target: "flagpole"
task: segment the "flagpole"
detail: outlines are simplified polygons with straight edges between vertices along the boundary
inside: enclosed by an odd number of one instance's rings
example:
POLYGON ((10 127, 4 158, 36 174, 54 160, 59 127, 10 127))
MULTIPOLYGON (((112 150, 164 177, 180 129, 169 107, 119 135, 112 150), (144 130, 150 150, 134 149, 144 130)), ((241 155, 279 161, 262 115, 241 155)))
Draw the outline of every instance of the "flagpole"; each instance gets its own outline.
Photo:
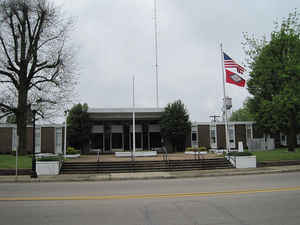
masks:
POLYGON ((228 152, 229 154, 230 150, 229 140, 228 131, 228 120, 227 116, 226 101, 226 93, 225 82, 224 65, 224 58, 222 46, 222 42, 220 45, 221 56, 222 70, 223 87, 223 96, 224 96, 223 100, 225 115, 225 128, 226 144, 226 149, 228 152))
POLYGON ((158 84, 158 40, 157 23, 157 0, 154 0, 154 24, 155 40, 155 67, 156 83, 156 106, 158 109, 159 105, 159 101, 158 84))
POLYGON ((136 149, 135 142, 135 94, 134 90, 135 86, 134 88, 135 77, 133 75, 133 149, 132 160, 135 160, 135 153, 136 149))

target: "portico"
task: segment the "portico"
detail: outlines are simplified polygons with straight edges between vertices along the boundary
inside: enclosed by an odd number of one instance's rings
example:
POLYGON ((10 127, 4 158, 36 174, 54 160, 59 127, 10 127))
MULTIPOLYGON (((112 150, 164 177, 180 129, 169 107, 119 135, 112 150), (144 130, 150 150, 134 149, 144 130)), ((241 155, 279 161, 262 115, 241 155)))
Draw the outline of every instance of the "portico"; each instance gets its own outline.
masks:
MULTIPOLYGON (((109 153, 119 151, 128 151, 133 149, 133 138, 132 115, 132 108, 90 108, 88 111, 90 119, 92 123, 92 129, 90 143, 90 150, 99 150, 103 153, 109 153)), ((161 108, 135 108, 135 144, 137 150, 149 150, 161 147, 161 139, 159 122, 163 109, 161 108)))

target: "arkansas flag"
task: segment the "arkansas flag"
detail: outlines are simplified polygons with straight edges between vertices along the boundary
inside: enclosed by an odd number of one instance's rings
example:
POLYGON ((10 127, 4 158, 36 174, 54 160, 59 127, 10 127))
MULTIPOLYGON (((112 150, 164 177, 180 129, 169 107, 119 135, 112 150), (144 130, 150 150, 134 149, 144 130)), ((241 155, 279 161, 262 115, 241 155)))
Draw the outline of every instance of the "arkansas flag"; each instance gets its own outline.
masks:
POLYGON ((225 68, 226 74, 226 82, 229 83, 242 87, 246 86, 245 85, 245 80, 241 77, 235 73, 230 71, 226 69, 225 68))

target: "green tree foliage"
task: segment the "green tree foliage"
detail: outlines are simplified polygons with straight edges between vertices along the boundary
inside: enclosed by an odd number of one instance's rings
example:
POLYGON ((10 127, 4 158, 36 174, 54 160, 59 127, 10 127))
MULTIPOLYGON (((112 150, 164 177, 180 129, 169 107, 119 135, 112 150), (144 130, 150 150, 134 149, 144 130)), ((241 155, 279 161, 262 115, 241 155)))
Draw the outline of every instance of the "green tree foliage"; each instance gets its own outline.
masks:
POLYGON ((233 112, 229 119, 231 121, 254 121, 254 117, 252 113, 250 111, 249 107, 249 103, 247 103, 251 100, 248 98, 243 104, 243 106, 239 109, 233 112))
POLYGON ((166 107, 161 118, 160 124, 161 128, 161 132, 162 136, 164 139, 172 144, 173 151, 184 151, 185 147, 186 141, 187 136, 191 130, 191 123, 189 120, 189 116, 187 110, 185 106, 181 101, 182 100, 178 100, 173 103, 169 103, 166 107))
POLYGON ((6 121, 6 123, 16 124, 16 118, 14 114, 7 116, 6 121))
POLYGON ((80 103, 73 106, 70 111, 67 118, 67 137, 69 146, 71 146, 77 149, 80 149, 82 153, 87 153, 88 149, 89 139, 91 131, 91 124, 87 111, 88 111, 88 107, 87 103, 81 104, 80 103))
POLYGON ((286 133, 288 137, 288 147, 289 151, 294 151, 296 143, 296 133, 299 132, 300 118, 300 31, 299 16, 297 10, 293 13, 289 14, 288 18, 282 20, 282 24, 276 24, 275 29, 272 33, 269 41, 264 38, 260 40, 254 38, 250 38, 245 34, 245 47, 246 52, 249 57, 250 79, 248 82, 248 90, 254 96, 249 101, 249 108, 256 122, 260 128, 269 133, 281 131, 286 133))

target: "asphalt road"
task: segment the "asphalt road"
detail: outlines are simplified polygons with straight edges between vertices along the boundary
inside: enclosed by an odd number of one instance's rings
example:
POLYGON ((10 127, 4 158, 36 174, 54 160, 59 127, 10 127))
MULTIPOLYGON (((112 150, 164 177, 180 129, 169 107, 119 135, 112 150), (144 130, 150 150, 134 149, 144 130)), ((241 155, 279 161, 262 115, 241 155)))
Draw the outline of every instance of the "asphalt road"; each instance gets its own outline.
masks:
POLYGON ((92 224, 125 225, 166 225, 172 224, 185 225, 219 225, 223 224, 244 225, 256 224, 271 225, 300 225, 300 173, 285 173, 279 174, 200 178, 165 180, 146 180, 124 181, 68 183, 22 183, 0 184, 0 225, 31 224, 35 225, 72 224, 88 225, 92 224))

